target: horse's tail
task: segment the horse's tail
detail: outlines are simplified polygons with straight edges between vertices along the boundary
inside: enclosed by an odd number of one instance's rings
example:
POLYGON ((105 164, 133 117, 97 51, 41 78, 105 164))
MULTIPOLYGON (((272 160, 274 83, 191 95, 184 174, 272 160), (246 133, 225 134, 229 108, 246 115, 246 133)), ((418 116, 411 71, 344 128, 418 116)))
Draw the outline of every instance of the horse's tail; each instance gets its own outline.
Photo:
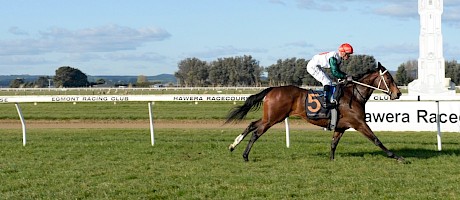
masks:
POLYGON ((268 88, 267 88, 260 92, 256 94, 249 96, 248 98, 242 106, 237 106, 231 110, 227 116, 227 119, 225 123, 226 124, 230 122, 238 120, 242 120, 247 114, 249 111, 254 110, 254 111, 259 109, 261 104, 262 104, 264 97, 274 88, 272 87, 268 88))

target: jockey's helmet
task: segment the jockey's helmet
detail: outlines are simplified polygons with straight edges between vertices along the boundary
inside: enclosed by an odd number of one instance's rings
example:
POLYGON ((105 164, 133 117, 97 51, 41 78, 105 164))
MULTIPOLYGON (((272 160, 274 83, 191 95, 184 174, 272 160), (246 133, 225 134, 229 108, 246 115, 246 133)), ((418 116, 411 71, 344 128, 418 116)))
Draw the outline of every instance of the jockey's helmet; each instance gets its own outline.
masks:
POLYGON ((340 44, 339 50, 338 48, 339 52, 344 52, 348 54, 353 54, 353 48, 350 44, 346 43, 345 43, 341 45, 340 44))

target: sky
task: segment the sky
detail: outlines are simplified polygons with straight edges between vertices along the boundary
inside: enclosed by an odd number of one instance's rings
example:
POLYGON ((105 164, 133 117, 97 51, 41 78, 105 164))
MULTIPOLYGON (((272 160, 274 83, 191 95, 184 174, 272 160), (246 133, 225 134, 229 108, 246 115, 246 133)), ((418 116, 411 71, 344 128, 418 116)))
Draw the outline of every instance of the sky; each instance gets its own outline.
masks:
MULTIPOLYGON (((195 57, 204 61, 212 61, 222 58, 250 55, 264 67, 276 64, 277 59, 300 58, 308 60, 317 53, 336 50, 341 43, 350 43, 354 48, 355 54, 371 55, 390 70, 397 70, 399 65, 409 60, 416 60, 419 56, 419 40, 420 26, 417 0, 387 0, 383 1, 369 0, 178 0, 133 0, 127 1, 105 0, 13 0, 0 0, 0 75, 55 75, 55 70, 62 66, 69 66, 80 70, 87 75, 147 75, 172 74, 178 70, 178 63, 182 60, 195 57)), ((442 17, 442 25, 444 56, 445 60, 460 60, 460 0, 444 0, 444 9, 442 17)))

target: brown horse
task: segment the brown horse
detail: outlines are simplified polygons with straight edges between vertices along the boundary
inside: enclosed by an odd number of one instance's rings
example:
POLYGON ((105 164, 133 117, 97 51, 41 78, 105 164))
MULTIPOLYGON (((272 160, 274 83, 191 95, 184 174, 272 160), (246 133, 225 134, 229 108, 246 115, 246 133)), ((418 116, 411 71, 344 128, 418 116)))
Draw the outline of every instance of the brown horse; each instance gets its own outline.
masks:
MULTIPOLYGON (((322 127, 327 127, 329 123, 329 119, 309 119, 306 115, 305 102, 309 91, 295 86, 282 86, 280 87, 271 87, 249 97, 242 106, 235 107, 229 114, 225 123, 243 119, 249 111, 258 109, 263 102, 263 115, 261 119, 251 122, 247 128, 241 133, 229 147, 230 152, 251 132, 254 131, 252 136, 243 154, 244 161, 249 161, 248 156, 251 149, 256 140, 264 134, 269 128, 290 116, 298 116, 312 124, 322 127)), ((347 129, 352 128, 360 132, 373 143, 381 148, 386 153, 388 157, 403 161, 403 157, 398 156, 386 148, 375 135, 365 121, 365 105, 374 90, 379 90, 389 95, 391 100, 397 99, 401 96, 401 92, 395 83, 390 73, 378 62, 378 67, 362 75, 357 80, 346 83, 343 87, 343 96, 339 99, 338 106, 338 117, 337 124, 334 130, 331 146, 330 159, 333 160, 336 148, 342 136, 347 129)))

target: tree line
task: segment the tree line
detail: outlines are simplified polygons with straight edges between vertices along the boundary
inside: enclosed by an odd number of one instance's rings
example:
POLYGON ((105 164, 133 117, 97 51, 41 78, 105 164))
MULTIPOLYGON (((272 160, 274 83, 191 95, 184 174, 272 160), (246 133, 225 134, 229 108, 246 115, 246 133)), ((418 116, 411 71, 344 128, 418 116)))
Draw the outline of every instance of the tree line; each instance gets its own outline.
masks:
MULTIPOLYGON (((300 85, 316 86, 321 85, 307 72, 306 67, 309 61, 302 58, 297 58, 279 59, 276 63, 266 67, 260 66, 258 61, 247 55, 239 57, 220 58, 214 61, 209 62, 203 61, 197 58, 187 58, 179 62, 179 70, 174 74, 178 80, 178 85, 188 87, 225 86, 259 86, 300 85)), ((367 55, 352 55, 349 60, 343 61, 341 68, 342 71, 350 75, 362 74, 375 67, 377 62, 373 56, 367 55)), ((418 60, 411 60, 401 64, 393 75, 398 85, 405 86, 417 78, 418 64, 418 60)), ((450 78, 456 85, 460 83, 460 64, 453 60, 445 62, 445 76, 450 78)), ((329 73, 328 69, 324 70, 329 73)))
MULTIPOLYGON (((247 55, 239 57, 220 58, 214 61, 209 62, 203 61, 197 58, 187 58, 179 62, 179 70, 174 74, 178 80, 178 85, 188 87, 227 86, 267 86, 290 85, 307 85, 314 86, 321 85, 307 71, 306 67, 309 61, 302 58, 297 58, 279 59, 276 63, 266 67, 260 66, 258 61, 247 55), (267 76, 263 80, 263 75, 267 76)), ((350 59, 342 62, 341 70, 348 74, 352 75, 361 74, 376 66, 376 61, 373 56, 363 55, 352 55, 350 59)))
POLYGON ((26 82, 22 79, 19 78, 11 81, 9 86, 12 88, 28 87, 39 88, 45 88, 50 86, 50 81, 53 81, 55 87, 87 87, 97 83, 89 83, 88 80, 87 75, 78 69, 67 66, 59 67, 55 72, 55 76, 51 78, 52 77, 46 76, 40 76, 36 81, 30 82, 26 82))
MULTIPOLYGON (((418 66, 418 61, 416 60, 410 60, 400 65, 397 70, 395 78, 399 85, 404 86, 408 85, 411 82, 417 78, 418 66)), ((445 64, 445 77, 447 78, 451 78, 451 81, 455 83, 457 85, 459 85, 460 81, 460 64, 455 60, 451 60, 453 61, 446 61, 445 64)))
POLYGON ((261 86, 261 79, 264 68, 259 65, 259 62, 249 56, 240 57, 220 58, 215 61, 210 62, 202 61, 197 58, 187 58, 179 62, 178 66, 179 70, 175 73, 175 77, 177 78, 179 85, 188 87, 201 86, 261 86))
MULTIPOLYGON (((207 62, 194 57, 181 60, 178 64, 178 70, 174 75, 178 81, 177 85, 185 87, 208 87, 257 86, 302 85, 317 86, 321 85, 307 72, 306 67, 309 61, 302 58, 295 58, 279 59, 276 63, 266 67, 260 66, 259 62, 249 55, 235 57, 219 58, 213 61, 207 62)), ((49 87, 50 80, 52 80, 54 87, 90 87, 95 85, 104 84, 105 80, 99 79, 94 82, 88 82, 88 78, 85 73, 76 68, 68 66, 62 66, 57 69, 54 77, 44 76, 39 78, 33 82, 25 82, 21 79, 17 79, 10 82, 10 87, 14 88, 23 87, 49 87)), ((361 74, 376 66, 376 61, 373 56, 365 55, 352 55, 349 60, 344 61, 340 69, 348 74, 352 75, 361 74)), ((410 60, 400 65, 395 73, 394 78, 398 85, 404 86, 417 78, 418 61, 414 60, 410 60)), ((460 84, 460 64, 453 60, 445 62, 445 76, 450 77, 452 82, 456 84, 460 84)), ((140 75, 133 87, 149 87, 152 83, 148 82, 145 76, 140 75)), ((328 69, 325 69, 328 74, 328 69)))
MULTIPOLYGON (((99 78, 92 82, 88 81, 88 76, 79 69, 68 66, 62 66, 57 69, 54 76, 40 76, 34 81, 26 81, 22 78, 18 78, 10 81, 9 88, 44 88, 51 87, 51 82, 53 83, 52 86, 58 88, 64 88, 87 87, 91 87, 97 85, 101 85, 106 83, 106 80, 99 78)), ((143 75, 139 75, 135 84, 138 87, 148 87, 156 82, 151 83, 147 81, 147 77, 143 75)), ((114 86, 129 86, 133 83, 115 83, 114 86)))

